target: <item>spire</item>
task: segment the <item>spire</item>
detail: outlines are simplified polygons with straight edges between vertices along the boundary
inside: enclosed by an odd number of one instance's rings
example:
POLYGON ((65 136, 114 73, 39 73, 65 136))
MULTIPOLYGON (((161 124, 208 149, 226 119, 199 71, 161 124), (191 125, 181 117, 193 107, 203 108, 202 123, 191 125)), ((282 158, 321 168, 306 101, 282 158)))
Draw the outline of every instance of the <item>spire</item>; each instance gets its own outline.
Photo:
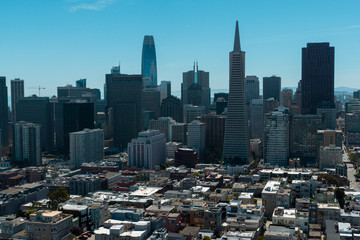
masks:
POLYGON ((239 32, 238 21, 236 21, 235 37, 234 42, 234 46, 233 51, 236 52, 240 52, 241 50, 240 43, 239 32))

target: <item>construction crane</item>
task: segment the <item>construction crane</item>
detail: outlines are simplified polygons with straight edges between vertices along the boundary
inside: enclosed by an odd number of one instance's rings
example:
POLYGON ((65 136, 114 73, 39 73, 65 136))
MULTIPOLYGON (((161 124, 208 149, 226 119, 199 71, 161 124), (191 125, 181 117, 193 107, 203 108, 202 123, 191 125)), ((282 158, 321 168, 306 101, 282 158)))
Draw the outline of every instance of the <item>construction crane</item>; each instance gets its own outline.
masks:
POLYGON ((40 98, 40 94, 41 90, 45 89, 46 88, 40 86, 40 85, 37 87, 30 87, 27 89, 37 89, 39 91, 39 95, 38 95, 40 98))

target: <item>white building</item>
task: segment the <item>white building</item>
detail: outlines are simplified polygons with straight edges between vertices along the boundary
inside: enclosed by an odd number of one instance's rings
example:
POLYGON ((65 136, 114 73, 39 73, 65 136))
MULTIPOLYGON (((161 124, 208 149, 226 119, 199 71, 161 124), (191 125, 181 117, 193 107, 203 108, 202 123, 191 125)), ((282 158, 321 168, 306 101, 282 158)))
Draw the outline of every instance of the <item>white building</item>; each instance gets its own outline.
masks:
POLYGON ((14 153, 15 161, 19 163, 24 166, 38 166, 42 165, 41 149, 40 130, 40 125, 21 121, 14 125, 14 153))
POLYGON ((337 147, 333 145, 329 145, 331 146, 322 147, 321 145, 320 150, 319 169, 330 168, 335 168, 338 163, 339 165, 342 161, 342 151, 341 147, 337 147))
POLYGON ((266 114, 265 119, 265 125, 264 148, 264 156, 265 162, 270 164, 274 166, 278 165, 279 166, 288 166, 289 139, 288 114, 285 113, 285 109, 279 109, 280 110, 266 114))
POLYGON ((135 166, 140 168, 155 169, 156 166, 160 166, 161 164, 165 163, 166 157, 165 159, 166 149, 166 142, 165 135, 158 130, 147 130, 138 134, 138 138, 132 140, 128 145, 128 164, 131 168, 131 166, 135 166))
POLYGON ((76 168, 81 168, 82 163, 89 162, 94 162, 103 160, 104 154, 104 130, 100 129, 85 129, 82 131, 74 132, 69 134, 70 138, 70 157, 71 163, 75 165, 76 168))
POLYGON ((163 102, 161 101, 171 95, 171 81, 161 81, 161 83, 157 88, 159 92, 160 90, 160 103, 163 102))
POLYGON ((154 119, 150 120, 149 129, 154 130, 160 130, 161 133, 165 134, 166 140, 166 141, 170 141, 172 138, 172 125, 175 125, 176 123, 177 122, 170 117, 161 117, 155 120, 154 119))
POLYGON ((197 120, 195 120, 188 124, 188 146, 192 147, 193 148, 197 151, 199 155, 199 159, 201 159, 203 155, 203 153, 205 149, 205 137, 206 131, 205 124, 197 120))
POLYGON ((295 227, 296 225, 296 209, 285 209, 282 207, 277 207, 276 209, 275 207, 272 217, 272 223, 276 225, 278 225, 290 227, 295 227))

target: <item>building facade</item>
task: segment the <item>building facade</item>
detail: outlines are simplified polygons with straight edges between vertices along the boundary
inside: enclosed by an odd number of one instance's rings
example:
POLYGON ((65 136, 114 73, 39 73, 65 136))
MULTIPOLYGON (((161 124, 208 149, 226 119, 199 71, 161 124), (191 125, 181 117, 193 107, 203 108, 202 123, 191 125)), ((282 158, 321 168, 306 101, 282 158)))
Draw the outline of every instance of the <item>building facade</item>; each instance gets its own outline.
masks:
POLYGON ((24 97, 24 80, 22 80, 18 78, 11 80, 11 120, 14 124, 17 120, 16 119, 16 105, 19 100, 19 99, 24 97))
POLYGON ((160 115, 163 117, 170 117, 174 119, 175 121, 180 123, 184 121, 184 117, 183 113, 184 107, 182 101, 178 98, 174 96, 171 95, 162 100, 160 109, 161 113, 160 115))
POLYGON ((246 103, 249 104, 251 103, 251 100, 255 99, 259 99, 259 78, 256 76, 247 76, 245 77, 246 87, 245 86, 246 94, 246 103))
POLYGON ((281 101, 281 78, 276 76, 272 76, 270 77, 264 77, 263 80, 263 99, 266 99, 273 98, 276 100, 280 103, 281 101))
POLYGON ((9 137, 8 132, 8 95, 6 83, 6 77, 0 76, 0 119, 1 139, 1 146, 6 147, 8 146, 9 137))
POLYGON ((156 53, 155 48, 154 37, 150 35, 146 35, 145 37, 144 35, 142 54, 141 74, 143 78, 144 87, 147 86, 157 86, 157 72, 156 53))
POLYGON ((195 120, 188 124, 188 140, 187 142, 188 146, 192 147, 193 148, 198 152, 200 160, 203 156, 203 155, 205 148, 205 142, 206 128, 205 124, 197 120, 195 120))

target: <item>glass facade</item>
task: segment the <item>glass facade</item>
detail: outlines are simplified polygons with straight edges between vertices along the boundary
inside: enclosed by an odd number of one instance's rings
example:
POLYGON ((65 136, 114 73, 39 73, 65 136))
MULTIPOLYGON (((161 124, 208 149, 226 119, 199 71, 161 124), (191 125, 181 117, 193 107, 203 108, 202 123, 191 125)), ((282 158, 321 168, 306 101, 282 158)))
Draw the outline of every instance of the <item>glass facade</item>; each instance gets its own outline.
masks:
POLYGON ((153 86, 157 86, 157 73, 156 56, 155 45, 153 36, 145 36, 144 39, 142 53, 142 76, 145 82, 149 83, 149 85, 153 86))

